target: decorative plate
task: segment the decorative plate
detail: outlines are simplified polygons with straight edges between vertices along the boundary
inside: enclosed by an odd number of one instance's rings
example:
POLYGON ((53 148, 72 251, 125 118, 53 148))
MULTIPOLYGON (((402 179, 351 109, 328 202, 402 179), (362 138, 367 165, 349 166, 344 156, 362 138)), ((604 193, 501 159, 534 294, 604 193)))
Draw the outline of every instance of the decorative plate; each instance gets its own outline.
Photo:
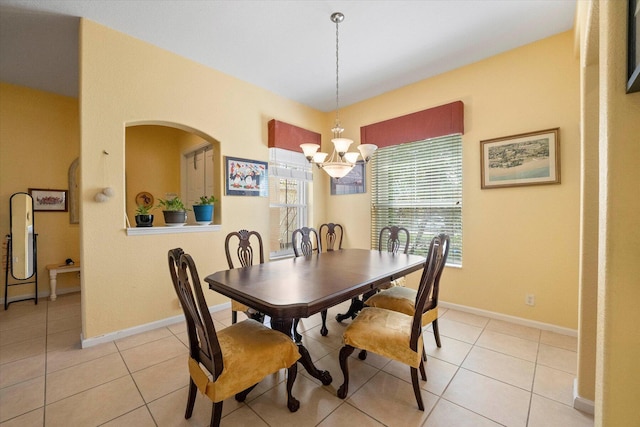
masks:
POLYGON ((137 205, 141 205, 147 207, 152 207, 154 203, 154 198, 152 194, 148 192, 142 192, 138 193, 135 198, 136 204, 137 205))

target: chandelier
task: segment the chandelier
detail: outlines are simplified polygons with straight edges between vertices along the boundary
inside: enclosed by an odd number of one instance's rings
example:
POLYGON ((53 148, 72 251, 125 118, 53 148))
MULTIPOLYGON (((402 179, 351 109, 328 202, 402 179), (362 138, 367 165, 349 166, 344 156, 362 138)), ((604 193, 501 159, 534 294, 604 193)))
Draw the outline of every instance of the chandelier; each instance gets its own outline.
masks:
POLYGON ((377 148, 375 144, 360 144, 358 147, 359 152, 349 152, 348 150, 353 141, 350 139, 340 137, 343 131, 339 118, 339 23, 344 20, 344 14, 337 12, 332 14, 330 18, 336 25, 336 117, 334 127, 331 129, 333 134, 332 142, 334 146, 333 151, 329 157, 327 153, 319 152, 320 145, 311 143, 305 143, 300 146, 309 162, 314 163, 332 177, 337 178, 345 177, 353 168, 360 155, 367 163, 377 148))

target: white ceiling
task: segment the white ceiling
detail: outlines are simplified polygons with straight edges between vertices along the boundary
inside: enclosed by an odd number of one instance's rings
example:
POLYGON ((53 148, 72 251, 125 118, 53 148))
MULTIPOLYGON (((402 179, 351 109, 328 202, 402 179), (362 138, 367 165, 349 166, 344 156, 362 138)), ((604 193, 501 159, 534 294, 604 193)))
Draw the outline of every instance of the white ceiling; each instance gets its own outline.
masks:
POLYGON ((576 0, 388 0, 366 1, 324 0, 320 1, 220 0, 0 0, 0 80, 77 97, 78 75, 78 16, 87 18, 322 111, 335 109, 335 25, 328 17, 337 10, 345 14, 345 20, 340 25, 340 106, 345 106, 573 28, 576 0))

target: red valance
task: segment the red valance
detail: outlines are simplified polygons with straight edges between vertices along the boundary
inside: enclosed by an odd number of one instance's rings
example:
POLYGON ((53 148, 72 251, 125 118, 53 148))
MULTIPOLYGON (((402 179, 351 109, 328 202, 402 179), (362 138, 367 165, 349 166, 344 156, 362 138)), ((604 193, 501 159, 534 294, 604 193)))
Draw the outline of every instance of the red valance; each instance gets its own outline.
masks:
POLYGON ((305 143, 314 143, 320 145, 321 143, 321 134, 310 131, 278 120, 273 119, 268 122, 268 147, 273 147, 285 149, 292 151, 301 151, 300 144, 305 143))
POLYGON ((452 103, 424 110, 406 115, 361 127, 361 144, 375 144, 380 148, 409 142, 413 142, 446 135, 464 133, 464 105, 462 101, 457 101, 452 103))

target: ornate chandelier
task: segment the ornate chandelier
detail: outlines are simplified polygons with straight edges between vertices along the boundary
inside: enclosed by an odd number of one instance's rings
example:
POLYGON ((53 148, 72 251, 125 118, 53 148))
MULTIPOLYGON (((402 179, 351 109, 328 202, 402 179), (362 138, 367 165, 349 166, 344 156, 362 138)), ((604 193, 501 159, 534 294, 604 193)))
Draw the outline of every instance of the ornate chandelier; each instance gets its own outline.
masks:
POLYGON ((377 148, 375 144, 362 144, 358 146, 359 152, 348 152, 349 147, 354 142, 350 139, 342 138, 341 135, 344 130, 340 124, 339 115, 339 23, 344 20, 344 15, 339 12, 334 12, 329 19, 336 24, 336 117, 334 127, 331 129, 333 134, 332 142, 334 146, 333 151, 329 157, 327 153, 319 152, 320 145, 311 143, 305 143, 300 145, 308 161, 314 163, 332 177, 337 178, 345 177, 354 167, 360 155, 367 163, 377 148))

